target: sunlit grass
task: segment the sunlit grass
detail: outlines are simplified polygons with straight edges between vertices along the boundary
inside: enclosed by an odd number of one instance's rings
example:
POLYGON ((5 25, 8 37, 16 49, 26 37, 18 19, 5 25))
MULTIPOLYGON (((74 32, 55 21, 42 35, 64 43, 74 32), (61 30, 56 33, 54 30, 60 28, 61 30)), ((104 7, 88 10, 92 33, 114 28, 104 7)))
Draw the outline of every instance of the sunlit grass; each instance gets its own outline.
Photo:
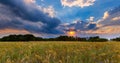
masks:
POLYGON ((96 43, 94 42, 95 43, 90 42, 92 43, 86 42, 21 42, 15 43, 17 42, 0 42, 0 63, 120 63, 120 43, 118 42, 102 42, 96 43))

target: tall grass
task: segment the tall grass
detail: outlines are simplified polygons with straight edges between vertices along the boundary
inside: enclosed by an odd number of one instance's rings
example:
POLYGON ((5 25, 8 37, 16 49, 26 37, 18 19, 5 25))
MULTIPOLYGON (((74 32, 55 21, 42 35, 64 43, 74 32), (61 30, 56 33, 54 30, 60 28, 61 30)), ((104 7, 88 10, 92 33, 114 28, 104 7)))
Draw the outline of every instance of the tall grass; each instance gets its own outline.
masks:
POLYGON ((4 42, 6 43, 1 42, 0 45, 0 63, 120 63, 120 43, 113 42, 107 43, 109 42, 103 43, 104 42, 100 43, 101 42, 97 43, 91 43, 87 42, 89 43, 83 42, 28 42, 30 43, 26 42, 21 42, 17 43, 9 42, 4 42))

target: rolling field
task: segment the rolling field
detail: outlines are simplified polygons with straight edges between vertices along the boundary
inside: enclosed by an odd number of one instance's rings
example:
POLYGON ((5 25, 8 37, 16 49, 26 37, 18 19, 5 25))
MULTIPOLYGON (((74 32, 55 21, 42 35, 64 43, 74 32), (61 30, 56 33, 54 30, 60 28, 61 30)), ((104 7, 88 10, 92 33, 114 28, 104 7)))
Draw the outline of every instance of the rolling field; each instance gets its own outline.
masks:
POLYGON ((118 42, 100 42, 96 43, 90 42, 17 42, 19 43, 13 42, 0 42, 0 63, 120 63, 120 43, 118 42))

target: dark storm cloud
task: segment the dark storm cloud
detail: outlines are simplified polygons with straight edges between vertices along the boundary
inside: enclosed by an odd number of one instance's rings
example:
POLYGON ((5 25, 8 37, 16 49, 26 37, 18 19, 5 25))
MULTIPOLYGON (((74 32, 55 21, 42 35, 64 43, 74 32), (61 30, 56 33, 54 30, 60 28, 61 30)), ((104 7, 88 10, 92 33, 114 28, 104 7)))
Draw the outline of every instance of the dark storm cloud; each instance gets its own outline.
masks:
POLYGON ((56 34, 62 33, 60 31, 55 28, 58 27, 60 23, 60 20, 56 18, 48 16, 49 15, 45 13, 40 10, 35 3, 32 3, 28 4, 23 0, 0 0, 0 29, 10 28, 17 29, 23 29, 29 31, 29 32, 40 33, 56 34), (40 23, 42 24, 39 24, 40 23))

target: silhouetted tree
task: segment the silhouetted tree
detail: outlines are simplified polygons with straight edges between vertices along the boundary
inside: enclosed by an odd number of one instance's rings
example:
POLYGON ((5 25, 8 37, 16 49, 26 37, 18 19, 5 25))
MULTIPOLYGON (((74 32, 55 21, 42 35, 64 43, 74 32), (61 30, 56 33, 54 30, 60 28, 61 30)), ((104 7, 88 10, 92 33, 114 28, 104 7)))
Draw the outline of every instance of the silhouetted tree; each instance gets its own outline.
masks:
MULTIPOLYGON (((103 42, 108 41, 108 40, 104 38, 100 38, 99 36, 94 37, 90 37, 89 39, 77 37, 69 36, 61 36, 54 38, 44 38, 44 39, 40 37, 35 37, 35 36, 31 34, 28 34, 24 35, 12 35, 6 36, 0 39, 0 41, 85 41, 98 42, 103 42)), ((117 38, 117 40, 118 40, 118 39, 117 38)), ((119 38, 119 40, 120 40, 120 39, 119 38)))
POLYGON ((36 37, 30 34, 25 34, 27 35, 12 35, 6 36, 0 39, 2 41, 37 41, 44 40, 42 38, 38 37, 36 37))
POLYGON ((116 38, 111 39, 111 41, 120 41, 120 37, 116 38))
POLYGON ((87 40, 93 42, 104 42, 108 41, 108 39, 102 38, 101 38, 98 36, 94 37, 91 37, 87 40))

